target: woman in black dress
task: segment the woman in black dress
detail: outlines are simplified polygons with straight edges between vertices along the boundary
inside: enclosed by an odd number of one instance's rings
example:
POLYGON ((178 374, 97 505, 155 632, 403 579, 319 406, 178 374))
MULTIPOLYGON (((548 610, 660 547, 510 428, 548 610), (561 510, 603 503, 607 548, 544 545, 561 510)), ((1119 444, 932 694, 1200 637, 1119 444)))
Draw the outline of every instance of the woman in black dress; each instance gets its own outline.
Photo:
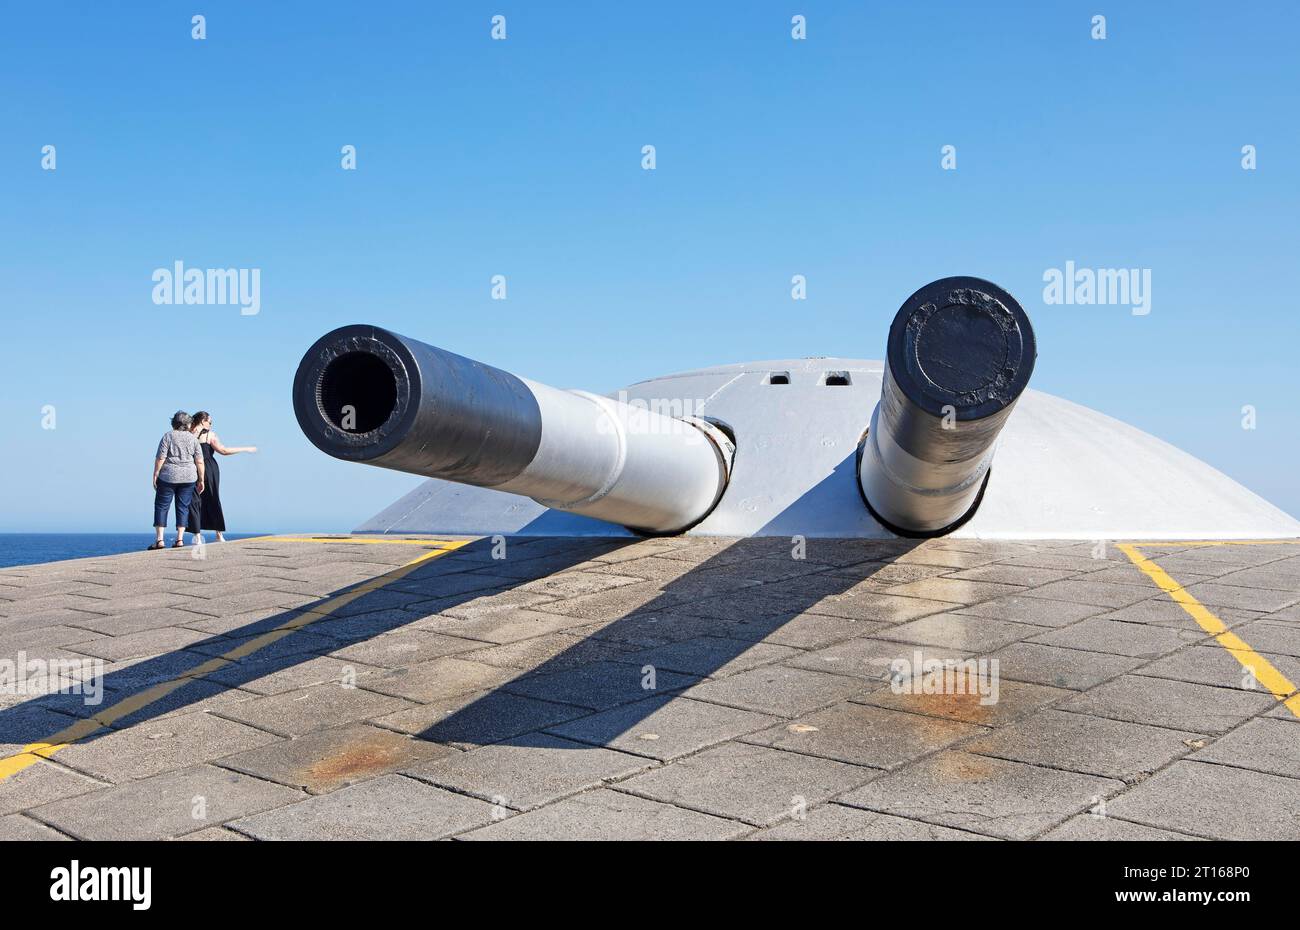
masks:
POLYGON ((205 463, 205 475, 204 490, 201 495, 196 494, 189 513, 187 529, 201 541, 201 530, 215 530, 217 542, 224 542, 225 522, 219 494, 219 468, 216 461, 216 454, 227 455, 257 452, 257 447, 225 447, 212 429, 211 414, 205 411, 193 413, 191 429, 199 440, 205 463))

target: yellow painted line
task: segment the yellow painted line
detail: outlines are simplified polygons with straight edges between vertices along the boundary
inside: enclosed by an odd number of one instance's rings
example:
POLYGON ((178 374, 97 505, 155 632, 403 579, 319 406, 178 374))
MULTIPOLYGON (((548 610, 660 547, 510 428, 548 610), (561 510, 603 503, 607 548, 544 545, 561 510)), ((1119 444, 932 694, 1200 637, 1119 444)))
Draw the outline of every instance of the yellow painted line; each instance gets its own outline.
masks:
POLYGON ((1221 645, 1251 674, 1296 716, 1300 717, 1300 689, 1265 658, 1227 628, 1223 621, 1201 603, 1160 567, 1137 551, 1140 544, 1117 544, 1119 549, 1177 603, 1209 634, 1221 645))
POLYGON ((122 719, 159 701, 186 684, 254 653, 286 636, 319 620, 360 597, 378 590, 406 576, 423 563, 469 544, 473 539, 459 540, 437 540, 445 546, 427 552, 398 568, 372 579, 345 593, 331 597, 301 611, 277 627, 238 645, 220 656, 209 659, 178 677, 152 686, 73 724, 45 740, 29 744, 16 754, 0 759, 0 782, 67 746, 86 738, 122 719))
POLYGON ((1161 547, 1192 547, 1229 546, 1288 545, 1300 545, 1300 539, 1269 539, 1267 540, 1210 540, 1134 542, 1125 544, 1140 548, 1161 547))
MULTIPOLYGON (((426 547, 439 547, 451 549, 459 548, 471 540, 392 538, 377 538, 318 536, 305 537, 277 536, 275 537, 255 537, 259 539, 282 542, 326 544, 331 543, 369 545, 412 545, 426 547)), ((251 539, 240 542, 254 541, 251 539)))

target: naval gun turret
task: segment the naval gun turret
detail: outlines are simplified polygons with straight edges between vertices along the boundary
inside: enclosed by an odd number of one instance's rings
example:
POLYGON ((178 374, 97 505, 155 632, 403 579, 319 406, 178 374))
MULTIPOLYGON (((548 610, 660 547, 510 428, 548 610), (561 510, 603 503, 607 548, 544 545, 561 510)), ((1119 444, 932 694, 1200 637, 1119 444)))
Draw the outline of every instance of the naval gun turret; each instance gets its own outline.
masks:
MULTIPOLYGON (((317 448, 337 458, 529 497, 548 508, 592 517, 646 534, 682 533, 706 519, 725 497, 736 461, 748 466, 745 507, 762 498, 751 491, 763 485, 764 455, 719 419, 668 413, 585 392, 556 389, 374 326, 348 325, 324 335, 305 354, 294 379, 294 408, 300 427, 317 448)), ((905 301, 890 328, 879 403, 872 414, 868 401, 836 428, 861 438, 855 475, 866 510, 885 528, 909 536, 940 535, 964 523, 978 508, 998 435, 1033 371, 1035 343, 1027 315, 1010 294, 982 279, 963 277, 935 281, 905 301)), ((765 460, 788 485, 799 451, 786 449, 779 462, 765 460)), ((768 395, 774 405, 799 404, 806 394, 768 395)), ((799 410, 773 410, 773 414, 798 423, 799 410)), ((823 378, 822 384, 849 383, 848 373, 823 378)))

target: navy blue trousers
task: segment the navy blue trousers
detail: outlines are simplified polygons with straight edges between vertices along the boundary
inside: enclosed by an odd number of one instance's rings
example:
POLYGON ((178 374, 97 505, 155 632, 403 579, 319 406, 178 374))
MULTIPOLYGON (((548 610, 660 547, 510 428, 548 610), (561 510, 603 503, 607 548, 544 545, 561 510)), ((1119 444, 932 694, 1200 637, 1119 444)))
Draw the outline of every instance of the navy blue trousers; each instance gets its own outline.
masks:
POLYGON ((182 484, 159 481, 156 488, 154 506, 154 527, 167 527, 168 513, 174 502, 177 530, 184 530, 192 503, 197 482, 191 482, 182 484))

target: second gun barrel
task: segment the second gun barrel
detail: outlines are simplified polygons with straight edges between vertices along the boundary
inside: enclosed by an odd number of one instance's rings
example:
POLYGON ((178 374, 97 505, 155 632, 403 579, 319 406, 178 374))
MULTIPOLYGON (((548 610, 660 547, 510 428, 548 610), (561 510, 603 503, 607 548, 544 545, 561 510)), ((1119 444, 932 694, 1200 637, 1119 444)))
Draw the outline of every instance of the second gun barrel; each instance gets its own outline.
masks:
POLYGON ((950 277, 927 284, 904 302, 890 327, 880 402, 872 417, 859 464, 859 481, 867 504, 879 521, 901 535, 926 536, 945 534, 973 515, 988 475, 997 437, 1028 382, 1037 355, 1033 330, 1023 308, 1010 294, 990 282, 974 277, 950 277))

